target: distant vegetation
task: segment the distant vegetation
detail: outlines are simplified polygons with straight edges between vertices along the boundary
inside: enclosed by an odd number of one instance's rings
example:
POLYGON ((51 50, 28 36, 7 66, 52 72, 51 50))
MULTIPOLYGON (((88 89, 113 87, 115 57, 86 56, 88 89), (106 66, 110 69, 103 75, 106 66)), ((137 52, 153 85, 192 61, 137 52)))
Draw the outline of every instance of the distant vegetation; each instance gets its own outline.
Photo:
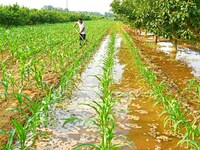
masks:
POLYGON ((99 12, 95 12, 83 11, 77 11, 79 12, 75 11, 71 11, 66 8, 65 9, 57 7, 54 7, 50 5, 46 5, 41 9, 50 10, 54 10, 62 12, 69 12, 70 11, 71 12, 80 13, 96 16, 109 18, 113 17, 113 13, 109 12, 106 12, 103 14, 99 12))
POLYGON ((52 5, 51 7, 47 6, 40 10, 36 9, 31 9, 24 7, 20 7, 19 5, 15 4, 14 5, 4 6, 0 5, 0 24, 4 26, 10 26, 29 25, 39 24, 48 23, 62 23, 70 21, 75 21, 79 18, 81 17, 82 18, 85 20, 90 20, 98 18, 97 16, 94 16, 94 14, 88 14, 77 12, 70 12, 66 9, 58 8, 55 9, 52 5))

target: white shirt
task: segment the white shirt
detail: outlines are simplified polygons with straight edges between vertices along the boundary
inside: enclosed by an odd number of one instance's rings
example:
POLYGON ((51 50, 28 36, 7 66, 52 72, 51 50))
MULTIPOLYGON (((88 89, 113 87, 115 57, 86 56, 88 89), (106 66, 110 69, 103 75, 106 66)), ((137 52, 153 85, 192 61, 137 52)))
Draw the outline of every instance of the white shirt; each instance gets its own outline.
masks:
POLYGON ((86 30, 84 22, 83 21, 81 25, 78 21, 78 23, 80 30, 81 32, 82 30, 81 34, 86 34, 86 30), (82 32, 83 27, 84 29, 82 32))

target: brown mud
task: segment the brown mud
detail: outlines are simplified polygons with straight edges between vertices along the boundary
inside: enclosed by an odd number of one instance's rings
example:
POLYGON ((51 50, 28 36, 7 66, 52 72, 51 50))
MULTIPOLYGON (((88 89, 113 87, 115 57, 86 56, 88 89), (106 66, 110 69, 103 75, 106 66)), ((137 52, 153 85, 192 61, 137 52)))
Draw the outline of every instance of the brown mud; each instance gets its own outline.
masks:
MULTIPOLYGON (((134 63, 134 58, 129 48, 128 50, 123 41, 122 45, 119 36, 116 43, 117 50, 116 55, 114 69, 114 75, 115 81, 111 88, 116 90, 114 94, 118 97, 120 102, 116 104, 115 108, 117 112, 116 115, 116 134, 120 135, 121 134, 126 136, 131 140, 128 142, 133 148, 126 147, 120 149, 126 150, 139 149, 168 149, 183 150, 185 147, 176 146, 180 136, 170 131, 167 127, 163 128, 164 117, 159 116, 163 109, 159 106, 152 107, 155 101, 149 94, 149 88, 147 83, 143 79, 137 67, 134 63), (119 50, 117 47, 121 47, 119 50)), ((86 118, 95 116, 90 108, 78 105, 83 102, 90 104, 92 100, 98 101, 98 95, 94 94, 98 91, 98 83, 93 76, 101 72, 99 60, 103 60, 105 56, 97 54, 96 56, 81 76, 82 81, 78 89, 73 92, 72 96, 72 100, 63 101, 61 105, 63 107, 57 107, 55 110, 56 125, 51 126, 46 129, 41 129, 42 131, 47 130, 52 133, 46 137, 40 137, 35 143, 35 148, 52 150, 56 148, 61 149, 70 149, 74 146, 83 143, 97 143, 100 139, 96 133, 98 129, 94 126, 83 123, 85 121, 68 123, 68 124, 62 127, 62 119, 71 116, 86 118)), ((119 138, 119 142, 123 142, 119 138)))
MULTIPOLYGON (((181 137, 182 136, 172 132, 168 126, 164 127, 164 116, 160 116, 163 110, 160 105, 153 106, 156 101, 155 98, 150 96, 148 84, 144 80, 139 71, 137 66, 134 62, 134 58, 131 49, 126 48, 126 43, 123 41, 120 49, 117 53, 117 62, 114 67, 115 69, 114 77, 118 78, 111 88, 115 90, 115 95, 119 98, 120 102, 116 104, 115 108, 118 112, 116 114, 116 134, 120 135, 121 134, 126 136, 130 139, 129 143, 133 148, 126 147, 120 149, 127 150, 137 149, 140 150, 152 149, 161 150, 159 149, 168 150, 181 150, 188 149, 183 146, 177 144, 181 137)), ((38 149, 52 149, 56 148, 63 149, 70 149, 74 146, 81 143, 92 143, 97 142, 101 139, 94 133, 98 130, 91 125, 86 127, 83 122, 68 123, 64 128, 62 125, 62 119, 68 116, 84 116, 83 118, 89 115, 89 117, 94 116, 91 111, 91 110, 86 107, 78 106, 79 103, 83 102, 90 103, 92 97, 97 100, 94 93, 98 91, 96 88, 98 87, 95 80, 86 74, 92 75, 96 74, 98 71, 89 66, 88 67, 82 77, 82 83, 79 89, 75 90, 71 101, 67 100, 62 103, 62 109, 59 106, 55 111, 58 124, 54 127, 47 128, 51 133, 47 138, 41 137, 36 141, 35 146, 38 149), (93 87, 91 91, 89 89, 93 87)), ((189 68, 185 68, 188 72, 190 72, 189 68)))
MULTIPOLYGON (((23 122, 23 119, 20 118, 20 114, 18 112, 10 110, 12 109, 10 108, 17 108, 18 104, 18 102, 11 93, 10 95, 9 93, 7 100, 3 98, 1 100, 3 101, 0 101, 0 129, 7 130, 5 131, 9 131, 11 130, 13 126, 11 122, 11 120, 15 119, 21 122, 23 122)), ((59 76, 55 73, 54 72, 48 73, 51 71, 49 70, 45 72, 44 71, 43 81, 45 81, 47 85, 47 87, 46 91, 41 91, 37 89, 33 80, 32 80, 30 85, 29 83, 29 86, 24 85, 24 87, 22 91, 23 94, 28 96, 34 100, 35 101, 44 97, 50 86, 51 85, 57 85, 59 81, 59 76)), ((0 135, 0 146, 6 142, 7 138, 8 137, 4 135, 0 135)), ((16 81, 19 80, 19 73, 17 72, 15 72, 14 80, 16 81)), ((3 86, 0 86, 0 92, 3 92, 4 90, 3 86)), ((13 92, 11 88, 9 88, 8 92, 12 93, 13 92)), ((15 86, 14 93, 18 91, 19 89, 18 90, 15 86)), ((27 110, 27 114, 29 113, 27 110)), ((15 66, 16 68, 18 67, 16 66, 15 66)), ((12 71, 11 69, 10 71, 12 71)))

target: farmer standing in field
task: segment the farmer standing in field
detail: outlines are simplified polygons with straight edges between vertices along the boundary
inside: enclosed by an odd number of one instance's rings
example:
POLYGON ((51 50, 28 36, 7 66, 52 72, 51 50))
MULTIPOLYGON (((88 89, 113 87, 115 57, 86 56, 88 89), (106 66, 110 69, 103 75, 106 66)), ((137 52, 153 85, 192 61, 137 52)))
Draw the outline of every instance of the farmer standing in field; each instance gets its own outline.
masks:
POLYGON ((74 29, 78 23, 80 29, 79 34, 80 44, 82 47, 82 42, 85 42, 86 38, 86 30, 85 25, 82 19, 83 18, 79 18, 78 20, 79 21, 74 24, 74 29))

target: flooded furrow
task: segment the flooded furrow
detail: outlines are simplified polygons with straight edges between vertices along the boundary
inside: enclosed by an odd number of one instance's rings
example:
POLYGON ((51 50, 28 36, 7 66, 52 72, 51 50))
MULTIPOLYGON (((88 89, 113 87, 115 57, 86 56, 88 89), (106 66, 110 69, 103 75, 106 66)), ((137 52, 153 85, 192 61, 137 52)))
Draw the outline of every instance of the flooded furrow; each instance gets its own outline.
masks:
POLYGON ((116 42, 115 46, 115 50, 116 49, 114 56, 115 54, 114 59, 113 74, 114 83, 117 84, 118 82, 118 85, 121 81, 124 70, 125 65, 121 65, 119 62, 119 59, 117 55, 118 54, 120 49, 119 48, 121 47, 121 43, 122 39, 118 33, 116 42))
MULTIPOLYGON (((49 131, 50 135, 46 137, 40 137, 35 143, 36 149, 41 150, 70 150, 75 146, 79 144, 86 143, 95 143, 100 141, 101 137, 98 137, 98 132, 97 134, 98 129, 92 122, 92 118, 95 117, 95 112, 89 107, 82 104, 92 104, 92 100, 99 101, 99 81, 95 76, 103 74, 102 73, 103 62, 106 57, 107 52, 108 48, 107 48, 109 41, 109 36, 107 36, 96 54, 93 59, 86 68, 82 74, 80 78, 80 83, 78 83, 78 89, 73 91, 71 99, 64 101, 53 109, 54 113, 54 122, 46 128, 39 129, 43 131, 49 131), (80 119, 63 125, 65 120, 70 117, 75 117, 80 119)), ((122 75, 122 70, 121 66, 116 66, 115 69, 113 69, 117 76, 115 76, 116 82, 119 82, 122 75)), ((120 48, 121 38, 117 35, 115 47, 116 50, 120 48)))
POLYGON ((78 83, 78 89, 73 91, 72 96, 70 100, 63 101, 59 106, 54 105, 54 122, 48 128, 40 129, 45 131, 46 130, 51 133, 48 137, 44 138, 39 138, 35 144, 38 150, 69 150, 73 147, 78 144, 85 143, 92 143, 99 139, 96 135, 97 128, 92 125, 91 118, 94 117, 95 112, 89 107, 82 104, 83 103, 91 104, 92 100, 98 101, 99 97, 98 95, 99 89, 99 82, 95 75, 100 75, 102 72, 103 61, 105 57, 107 52, 107 48, 109 40, 109 35, 104 40, 102 44, 97 52, 93 58, 93 59, 86 68, 84 72, 82 73, 80 83, 78 83), (70 117, 75 117, 80 119, 63 125, 65 120, 70 117))
POLYGON ((170 42, 158 42, 159 47, 158 49, 173 57, 177 60, 181 61, 186 64, 187 64, 188 67, 191 68, 191 73, 196 77, 200 77, 200 52, 198 52, 188 48, 178 48, 177 52, 174 52, 174 48, 172 43, 170 42))
POLYGON ((137 67, 134 63, 134 59, 132 55, 123 42, 122 43, 122 49, 118 52, 115 67, 120 66, 119 72, 116 72, 116 76, 121 73, 121 68, 123 68, 122 77, 121 82, 116 82, 112 87, 115 91, 116 96, 120 97, 120 102, 115 106, 118 111, 116 118, 117 118, 116 123, 116 128, 117 134, 121 134, 126 136, 130 139, 130 143, 133 148, 126 147, 122 150, 127 150, 136 149, 140 150, 147 149, 151 150, 152 149, 161 150, 159 149, 168 150, 173 149, 178 150, 182 150, 186 148, 177 145, 180 137, 181 136, 174 133, 166 127, 164 127, 164 116, 160 117, 161 112, 163 111, 161 106, 157 106, 153 107, 155 100, 150 96, 149 91, 148 85, 143 79, 140 75, 140 73, 137 67))

